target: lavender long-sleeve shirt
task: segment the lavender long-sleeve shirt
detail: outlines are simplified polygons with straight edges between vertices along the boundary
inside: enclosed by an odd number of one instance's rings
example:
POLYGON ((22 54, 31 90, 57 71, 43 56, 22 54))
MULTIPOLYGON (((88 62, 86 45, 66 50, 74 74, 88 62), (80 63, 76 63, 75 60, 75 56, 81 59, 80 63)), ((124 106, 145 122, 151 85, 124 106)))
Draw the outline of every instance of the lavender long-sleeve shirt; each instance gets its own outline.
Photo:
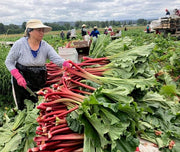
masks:
POLYGON ((31 52, 31 49, 28 43, 28 38, 26 37, 22 37, 14 43, 14 44, 10 50, 10 51, 5 61, 6 66, 8 69, 10 71, 16 68, 15 65, 17 62, 22 65, 27 66, 44 66, 46 62, 47 58, 48 59, 57 65, 61 67, 63 63, 65 60, 59 56, 52 46, 49 45, 46 41, 42 40, 41 43, 41 47, 40 47, 36 58, 34 58, 31 52))

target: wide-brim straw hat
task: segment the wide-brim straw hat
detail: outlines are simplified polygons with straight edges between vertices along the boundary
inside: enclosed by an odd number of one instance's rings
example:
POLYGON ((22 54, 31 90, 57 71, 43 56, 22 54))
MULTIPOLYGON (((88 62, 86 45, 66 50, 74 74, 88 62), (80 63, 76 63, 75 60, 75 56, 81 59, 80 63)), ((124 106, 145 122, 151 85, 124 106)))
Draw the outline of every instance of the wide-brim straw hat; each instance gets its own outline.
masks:
POLYGON ((36 19, 32 19, 30 20, 26 23, 25 36, 27 35, 27 29, 30 28, 32 29, 43 28, 45 33, 46 33, 52 30, 53 29, 49 26, 45 25, 39 20, 36 19))
POLYGON ((97 29, 97 26, 94 26, 94 29, 97 29))
POLYGON ((82 27, 86 27, 85 23, 84 25, 83 23, 82 27))

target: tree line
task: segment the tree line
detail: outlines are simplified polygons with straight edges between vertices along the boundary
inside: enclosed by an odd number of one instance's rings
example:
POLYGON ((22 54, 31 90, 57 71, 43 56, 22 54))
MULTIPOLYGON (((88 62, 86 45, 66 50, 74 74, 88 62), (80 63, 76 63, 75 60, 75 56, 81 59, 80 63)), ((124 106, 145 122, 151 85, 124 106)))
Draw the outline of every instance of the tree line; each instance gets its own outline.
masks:
MULTIPOLYGON (((137 20, 131 20, 117 21, 111 20, 113 21, 85 21, 67 22, 62 23, 64 24, 57 23, 59 22, 49 23, 43 23, 46 25, 51 26, 53 31, 65 30, 69 30, 74 28, 76 29, 80 29, 82 25, 82 24, 86 24, 88 28, 94 27, 95 25, 100 28, 103 28, 107 26, 107 27, 111 25, 112 26, 119 26, 119 27, 123 26, 136 24, 139 25, 145 25, 150 23, 150 19, 149 21, 145 19, 139 19, 137 20)), ((2 23, 0 23, 0 34, 16 34, 23 33, 25 29, 26 25, 26 22, 23 22, 22 25, 17 25, 13 24, 5 25, 2 23)))

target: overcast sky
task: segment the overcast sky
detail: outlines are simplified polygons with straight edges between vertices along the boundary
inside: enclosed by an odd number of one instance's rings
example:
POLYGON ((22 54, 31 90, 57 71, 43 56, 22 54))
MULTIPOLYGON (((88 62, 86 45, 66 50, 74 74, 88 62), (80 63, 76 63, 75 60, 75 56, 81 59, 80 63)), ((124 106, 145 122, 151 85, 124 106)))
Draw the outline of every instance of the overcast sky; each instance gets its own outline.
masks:
POLYGON ((112 20, 137 19, 143 18, 144 19, 157 19, 160 17, 165 16, 165 8, 172 10, 176 8, 180 9, 180 0, 0 0, 0 22, 6 25, 11 24, 21 25, 23 22, 27 22, 30 19, 39 19, 43 22, 47 22, 68 21, 108 21, 112 20))

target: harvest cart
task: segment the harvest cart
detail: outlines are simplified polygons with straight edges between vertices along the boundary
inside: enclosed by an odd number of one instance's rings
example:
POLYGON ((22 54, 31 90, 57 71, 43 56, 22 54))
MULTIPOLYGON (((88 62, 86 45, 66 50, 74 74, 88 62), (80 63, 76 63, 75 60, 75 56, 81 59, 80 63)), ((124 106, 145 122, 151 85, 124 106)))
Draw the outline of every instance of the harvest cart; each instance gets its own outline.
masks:
POLYGON ((72 41, 72 47, 73 45, 74 49, 75 47, 78 52, 78 54, 82 54, 82 53, 86 55, 89 55, 89 48, 90 44, 89 46, 89 41, 79 40, 77 41, 72 41))
POLYGON ((76 50, 78 54, 78 60, 80 61, 83 56, 88 56, 89 54, 89 50, 91 42, 89 39, 89 41, 81 40, 73 40, 75 41, 70 41, 66 46, 66 48, 72 48, 76 49, 76 50))
POLYGON ((78 40, 79 41, 74 41, 72 42, 74 49, 75 47, 78 53, 78 60, 81 61, 81 58, 84 56, 88 56, 89 55, 90 41, 78 40))

